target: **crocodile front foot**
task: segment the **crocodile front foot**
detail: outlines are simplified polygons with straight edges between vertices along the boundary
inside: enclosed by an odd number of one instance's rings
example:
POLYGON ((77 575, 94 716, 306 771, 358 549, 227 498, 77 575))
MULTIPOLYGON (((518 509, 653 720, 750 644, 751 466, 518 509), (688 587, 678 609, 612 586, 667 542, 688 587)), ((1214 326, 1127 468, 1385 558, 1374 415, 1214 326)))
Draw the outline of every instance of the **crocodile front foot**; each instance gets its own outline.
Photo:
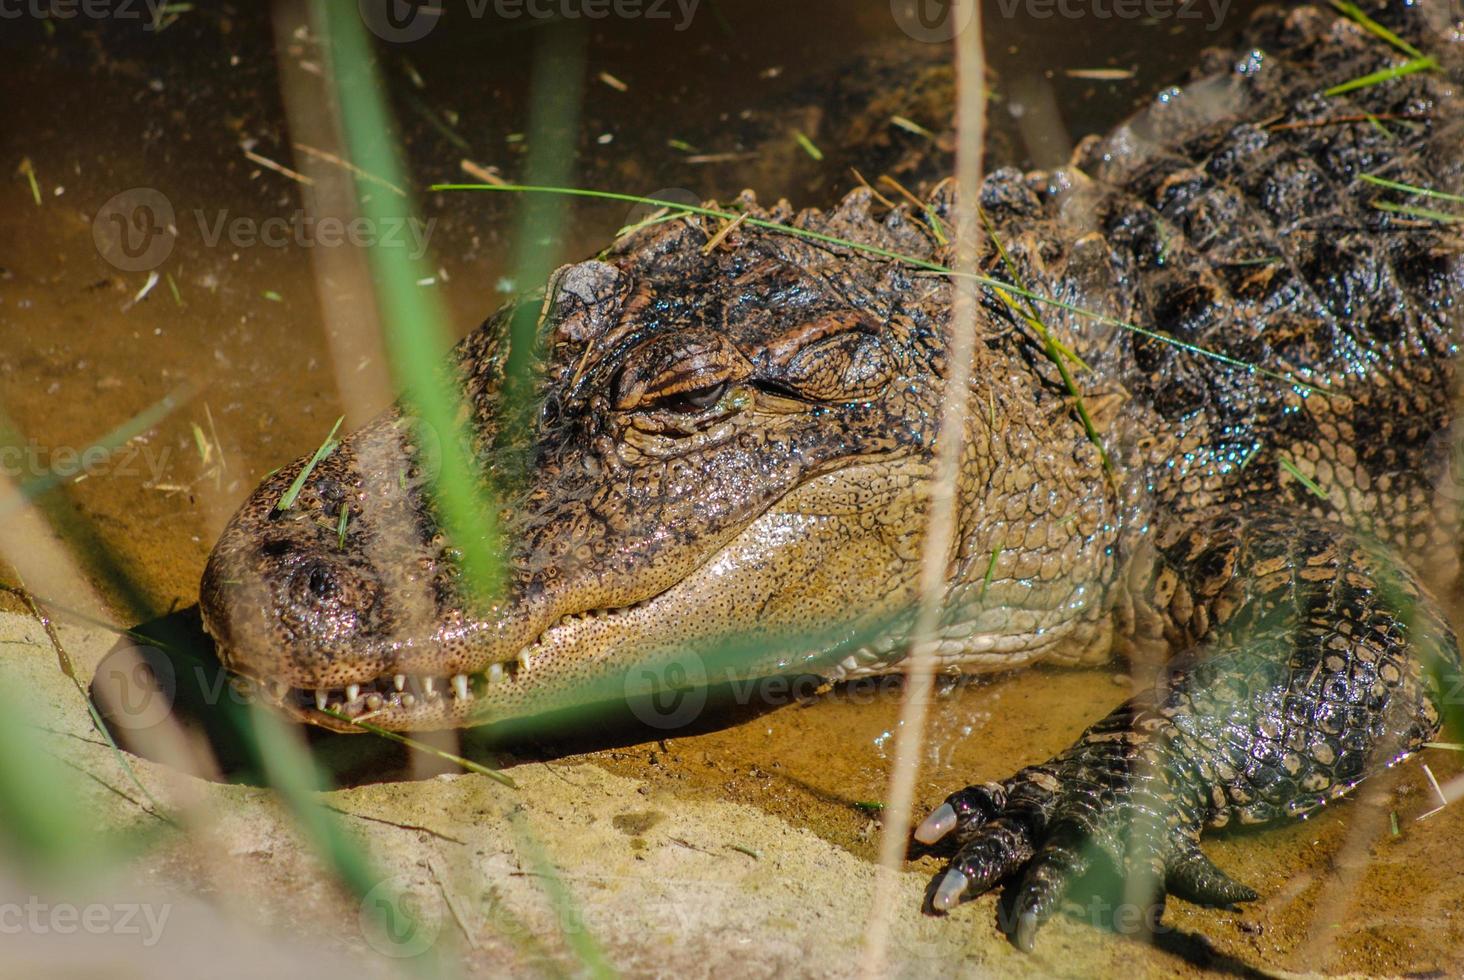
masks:
POLYGON ((969 787, 952 795, 920 824, 913 836, 928 845, 954 834, 959 848, 930 898, 935 910, 944 912, 1005 882, 1016 883, 1009 936, 1021 950, 1031 951, 1037 930, 1055 912, 1072 885, 1091 868, 1095 859, 1108 861, 1132 888, 1139 885, 1152 900, 1152 922, 1156 922, 1167 894, 1212 907, 1257 899, 1257 892, 1231 879, 1199 850, 1204 791, 1184 784, 1183 769, 1169 765, 1152 734, 1141 727, 1124 731, 1090 732, 1074 749, 1045 764, 1025 769, 1003 782, 969 787))

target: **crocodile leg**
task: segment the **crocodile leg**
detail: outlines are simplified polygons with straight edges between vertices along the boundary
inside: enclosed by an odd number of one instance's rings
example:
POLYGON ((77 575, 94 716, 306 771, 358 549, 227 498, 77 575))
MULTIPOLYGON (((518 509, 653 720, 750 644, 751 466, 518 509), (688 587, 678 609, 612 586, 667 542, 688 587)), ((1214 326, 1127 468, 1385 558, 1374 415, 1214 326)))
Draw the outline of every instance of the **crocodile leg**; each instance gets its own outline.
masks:
POLYGON ((1087 730, 1071 748, 1000 783, 969 787, 952 795, 914 833, 925 844, 955 833, 960 848, 935 890, 932 905, 942 911, 1007 881, 1016 884, 1014 942, 1030 950, 1036 930, 1055 910, 1069 887, 1097 859, 1109 860, 1130 881, 1146 875, 1159 903, 1167 893, 1203 904, 1226 905, 1255 898, 1257 893, 1225 876, 1198 848, 1202 828, 1303 816, 1411 752, 1438 731, 1443 699, 1461 689, 1458 645, 1431 598, 1391 555, 1325 520, 1280 514, 1260 517, 1225 516, 1160 538, 1151 576, 1136 597, 1165 609, 1166 632, 1181 643, 1157 683, 1087 730))

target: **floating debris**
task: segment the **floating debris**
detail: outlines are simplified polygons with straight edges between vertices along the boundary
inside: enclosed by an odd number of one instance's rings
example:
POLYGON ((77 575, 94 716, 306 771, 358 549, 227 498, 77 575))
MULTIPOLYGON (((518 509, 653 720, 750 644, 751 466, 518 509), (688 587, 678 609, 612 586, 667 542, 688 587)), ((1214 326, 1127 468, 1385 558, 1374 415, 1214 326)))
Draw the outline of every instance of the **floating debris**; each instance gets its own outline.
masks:
POLYGON ((406 193, 403 189, 388 181, 374 174, 368 172, 335 154, 300 142, 292 143, 292 147, 307 155, 342 168, 359 178, 386 188, 405 198, 406 193))
POLYGON ((133 298, 128 307, 136 304, 146 298, 161 279, 160 275, 155 270, 150 272, 146 281, 143 286, 133 298))
POLYGON ((29 158, 25 157, 20 162, 17 168, 17 173, 25 177, 29 184, 36 206, 41 206, 42 199, 33 165, 29 158))
POLYGON ((1099 81, 1115 81, 1128 80, 1135 77, 1136 71, 1132 69, 1102 68, 1092 68, 1088 69, 1067 69, 1064 73, 1070 78, 1099 81))
POLYGON ((816 146, 808 136, 801 131, 795 130, 793 134, 796 141, 804 150, 808 155, 816 161, 822 161, 824 158, 822 151, 816 146))
POLYGON ((936 135, 925 127, 902 115, 892 115, 889 122, 898 128, 933 141, 937 139, 936 135))
POLYGON ((256 153, 248 147, 241 147, 246 158, 259 165, 278 173, 307 186, 314 186, 313 179, 261 155, 256 153))
POLYGON ((505 186, 506 182, 502 177, 497 167, 483 167, 469 159, 464 158, 460 162, 460 168, 465 172, 489 184, 500 186, 505 186))
POLYGON ((749 212, 743 212, 733 221, 725 222, 716 234, 711 237, 702 249, 702 255, 710 255, 715 248, 720 244, 737 228, 749 217, 749 212))

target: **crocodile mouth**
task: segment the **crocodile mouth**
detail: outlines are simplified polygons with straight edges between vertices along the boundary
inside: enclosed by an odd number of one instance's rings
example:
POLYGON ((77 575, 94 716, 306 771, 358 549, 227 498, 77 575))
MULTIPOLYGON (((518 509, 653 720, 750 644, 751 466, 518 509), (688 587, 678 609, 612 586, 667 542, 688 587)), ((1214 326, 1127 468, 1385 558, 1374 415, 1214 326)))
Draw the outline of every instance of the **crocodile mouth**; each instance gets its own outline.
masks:
POLYGON ((292 686, 281 681, 235 671, 245 693, 296 720, 342 732, 360 732, 363 724, 398 731, 458 727, 495 720, 494 708, 527 699, 535 693, 526 684, 547 659, 573 648, 575 638, 587 625, 606 626, 654 603, 664 592, 629 605, 567 614, 552 623, 528 646, 509 659, 493 661, 480 670, 453 674, 393 673, 334 687, 292 686))

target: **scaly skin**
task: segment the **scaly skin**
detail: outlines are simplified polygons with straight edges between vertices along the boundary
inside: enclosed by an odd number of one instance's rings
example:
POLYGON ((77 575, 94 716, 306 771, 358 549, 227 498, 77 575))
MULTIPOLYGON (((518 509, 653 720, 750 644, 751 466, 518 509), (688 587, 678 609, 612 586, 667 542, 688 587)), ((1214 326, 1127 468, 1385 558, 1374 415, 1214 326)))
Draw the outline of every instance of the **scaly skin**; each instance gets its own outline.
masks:
MULTIPOLYGON (((1112 467, 1108 470, 1034 328, 993 289, 985 289, 939 655, 952 673, 1126 657, 1157 682, 1087 731, 1070 750, 1001 782, 957 792, 915 832, 927 842, 954 832, 960 848, 933 896, 940 910, 1007 880, 1017 887, 1016 941, 1025 948, 1072 881, 1099 855, 1164 894, 1223 905, 1255 896, 1211 865, 1197 847, 1202 828, 1303 815, 1420 746, 1461 689, 1458 645, 1424 582, 1452 589, 1458 570, 1454 524, 1433 484, 1448 449, 1464 262, 1458 227, 1373 206, 1407 198, 1357 179, 1360 172, 1455 193, 1464 188, 1456 53, 1438 4, 1377 13, 1444 66, 1328 99, 1321 90, 1396 62, 1388 46, 1332 13, 1309 7, 1259 14, 1238 50, 1212 54, 1193 79, 1055 173, 993 172, 980 198, 1015 268, 989 249, 987 274, 1262 368, 1253 372, 1057 307, 1041 311, 1049 330, 1091 368, 1075 375, 1112 467)), ((347 731, 316 704, 395 730, 477 724, 576 703, 593 682, 611 683, 650 661, 733 639, 762 653, 740 671, 806 670, 835 679, 901 669, 916 581, 950 307, 949 283, 896 260, 742 224, 703 255, 719 223, 691 216, 636 232, 596 260, 559 270, 545 292, 536 419, 513 438, 498 426, 509 311, 462 341, 454 356, 476 454, 501 495, 508 587, 495 601, 471 601, 425 493, 432 462, 415 422, 397 409, 348 438, 312 472, 293 508, 274 507, 304 460, 267 479, 223 534, 204 575, 200 606, 228 667, 265 683, 274 701, 300 719, 347 731), (336 538, 341 508, 350 508, 344 544, 336 538)), ((878 211, 863 190, 824 213, 737 202, 749 214, 933 262, 950 258, 922 214, 878 211)), ((948 218, 956 190, 948 183, 932 192, 931 210, 948 218)))

